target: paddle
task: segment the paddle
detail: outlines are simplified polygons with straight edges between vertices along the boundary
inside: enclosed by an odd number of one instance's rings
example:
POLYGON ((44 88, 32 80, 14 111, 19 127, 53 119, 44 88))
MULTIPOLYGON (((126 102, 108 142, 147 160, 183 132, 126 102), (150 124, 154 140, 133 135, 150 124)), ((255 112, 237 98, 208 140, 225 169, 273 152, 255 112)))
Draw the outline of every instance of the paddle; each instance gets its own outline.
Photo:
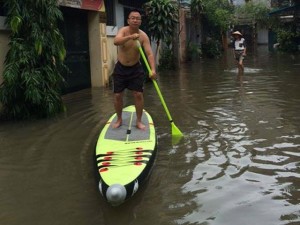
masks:
MULTIPOLYGON (((169 111, 162 95, 158 85, 155 79, 152 79, 152 81, 157 92, 161 102, 164 108, 168 118, 171 124, 172 131, 172 135, 175 136, 183 136, 182 132, 180 131, 174 123, 169 111)), ((149 75, 150 77, 152 72, 148 62, 142 48, 140 43, 138 39, 137 41, 137 45, 141 55, 149 73, 149 75)))

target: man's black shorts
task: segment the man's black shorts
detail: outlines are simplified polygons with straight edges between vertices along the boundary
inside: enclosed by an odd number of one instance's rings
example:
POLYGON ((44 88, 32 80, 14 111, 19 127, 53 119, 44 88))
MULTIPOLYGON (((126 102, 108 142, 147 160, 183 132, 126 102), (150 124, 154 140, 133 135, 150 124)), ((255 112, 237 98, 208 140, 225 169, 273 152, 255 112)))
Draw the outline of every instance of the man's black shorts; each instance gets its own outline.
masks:
POLYGON ((113 76, 113 92, 115 93, 119 93, 123 91, 126 88, 133 91, 143 92, 143 87, 145 79, 145 74, 142 66, 139 61, 136 65, 130 66, 125 66, 123 65, 119 62, 117 62, 114 69, 113 76))

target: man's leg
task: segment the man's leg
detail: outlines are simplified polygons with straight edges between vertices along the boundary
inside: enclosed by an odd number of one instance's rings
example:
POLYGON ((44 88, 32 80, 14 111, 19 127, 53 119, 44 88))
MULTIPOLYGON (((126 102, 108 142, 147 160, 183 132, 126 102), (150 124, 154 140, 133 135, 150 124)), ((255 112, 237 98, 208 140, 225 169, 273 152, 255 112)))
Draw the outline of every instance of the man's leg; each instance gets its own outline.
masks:
POLYGON ((244 71, 243 59, 240 59, 239 62, 239 68, 242 70, 240 71, 244 71))
POLYGON ((117 128, 121 126, 122 124, 122 117, 123 101, 123 92, 119 93, 114 93, 114 103, 115 111, 117 115, 117 121, 113 124, 113 128, 117 128))
POLYGON ((142 130, 145 129, 145 125, 143 124, 141 120, 144 106, 144 103, 143 92, 141 92, 133 91, 134 98, 136 111, 137 118, 136 123, 137 128, 142 129, 142 130))
POLYGON ((242 72, 244 71, 243 59, 244 59, 243 55, 240 55, 239 58, 238 63, 239 71, 242 72))

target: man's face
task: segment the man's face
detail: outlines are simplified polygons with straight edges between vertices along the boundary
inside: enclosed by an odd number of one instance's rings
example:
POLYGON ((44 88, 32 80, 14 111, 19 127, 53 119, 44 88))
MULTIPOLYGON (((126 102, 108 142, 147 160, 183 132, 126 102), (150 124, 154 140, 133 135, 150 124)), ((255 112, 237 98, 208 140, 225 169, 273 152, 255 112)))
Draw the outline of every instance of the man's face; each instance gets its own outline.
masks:
POLYGON ((127 23, 128 21, 129 26, 136 28, 140 28, 139 27, 141 24, 141 17, 140 13, 136 12, 131 12, 128 17, 127 23))

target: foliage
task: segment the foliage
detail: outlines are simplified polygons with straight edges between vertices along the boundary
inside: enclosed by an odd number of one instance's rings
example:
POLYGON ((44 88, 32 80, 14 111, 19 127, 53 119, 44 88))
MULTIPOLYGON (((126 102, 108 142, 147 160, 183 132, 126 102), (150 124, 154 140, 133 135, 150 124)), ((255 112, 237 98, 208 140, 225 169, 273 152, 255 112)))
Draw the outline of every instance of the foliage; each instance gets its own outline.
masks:
POLYGON ((199 45, 189 42, 187 46, 187 57, 189 61, 195 61, 199 59, 200 59, 201 55, 202 55, 202 51, 199 45))
POLYGON ((6 23, 11 28, 10 47, 6 57, 3 75, 3 82, 0 87, 0 100, 3 106, 2 116, 8 119, 23 119, 33 117, 49 117, 63 110, 63 104, 60 94, 63 78, 60 73, 61 69, 64 68, 63 60, 64 60, 66 53, 64 46, 64 41, 57 27, 57 21, 63 19, 62 14, 57 5, 57 0, 4 0, 5 7, 8 9, 8 13, 6 23))
POLYGON ((263 27, 267 28, 269 25, 269 16, 270 8, 267 7, 267 5, 261 2, 252 2, 252 1, 242 5, 236 7, 235 12, 237 18, 250 18, 256 22, 262 27, 263 27))
POLYGON ((298 47, 300 38, 300 33, 298 29, 297 28, 297 23, 296 21, 288 23, 281 21, 279 17, 273 16, 270 19, 270 24, 269 28, 275 33, 277 38, 277 42, 279 43, 278 49, 281 51, 286 52, 295 52, 299 51, 298 47))
MULTIPOLYGON (((149 33, 152 40, 156 40, 157 44, 157 49, 158 49, 161 40, 165 40, 169 39, 174 35, 174 31, 178 22, 178 5, 176 2, 169 0, 151 0, 143 5, 146 15, 146 21, 147 29, 149 33)), ((156 50, 156 56, 158 51, 156 50)))
POLYGON ((206 42, 202 44, 202 50, 204 55, 210 58, 212 58, 219 57, 221 54, 221 45, 219 41, 220 40, 213 39, 211 39, 206 42))
POLYGON ((277 38, 279 45, 279 50, 286 52, 297 52, 298 50, 297 38, 299 38, 300 36, 300 32, 295 31, 292 26, 284 26, 286 27, 277 28, 276 34, 277 32, 277 38))
POLYGON ((202 50, 203 54, 212 57, 216 57, 220 55, 221 51, 222 44, 221 44, 225 34, 228 29, 228 27, 232 24, 234 17, 233 11, 234 7, 228 0, 194 0, 193 2, 198 8, 192 13, 203 15, 201 20, 203 25, 203 30, 205 35, 204 38, 206 39, 202 45, 202 50))
POLYGON ((193 21, 199 21, 200 18, 204 8, 203 1, 204 0, 191 0, 191 6, 190 4, 191 14, 191 18, 195 20, 193 21))
POLYGON ((159 60, 159 64, 158 69, 163 70, 174 70, 176 67, 174 60, 174 55, 172 49, 169 48, 165 46, 166 47, 163 47, 161 52, 159 60))
POLYGON ((234 9, 232 4, 230 4, 228 0, 202 0, 203 4, 204 12, 204 14, 207 19, 208 23, 212 26, 216 27, 222 32, 226 31, 233 20, 233 13, 232 15, 233 9, 234 9))

